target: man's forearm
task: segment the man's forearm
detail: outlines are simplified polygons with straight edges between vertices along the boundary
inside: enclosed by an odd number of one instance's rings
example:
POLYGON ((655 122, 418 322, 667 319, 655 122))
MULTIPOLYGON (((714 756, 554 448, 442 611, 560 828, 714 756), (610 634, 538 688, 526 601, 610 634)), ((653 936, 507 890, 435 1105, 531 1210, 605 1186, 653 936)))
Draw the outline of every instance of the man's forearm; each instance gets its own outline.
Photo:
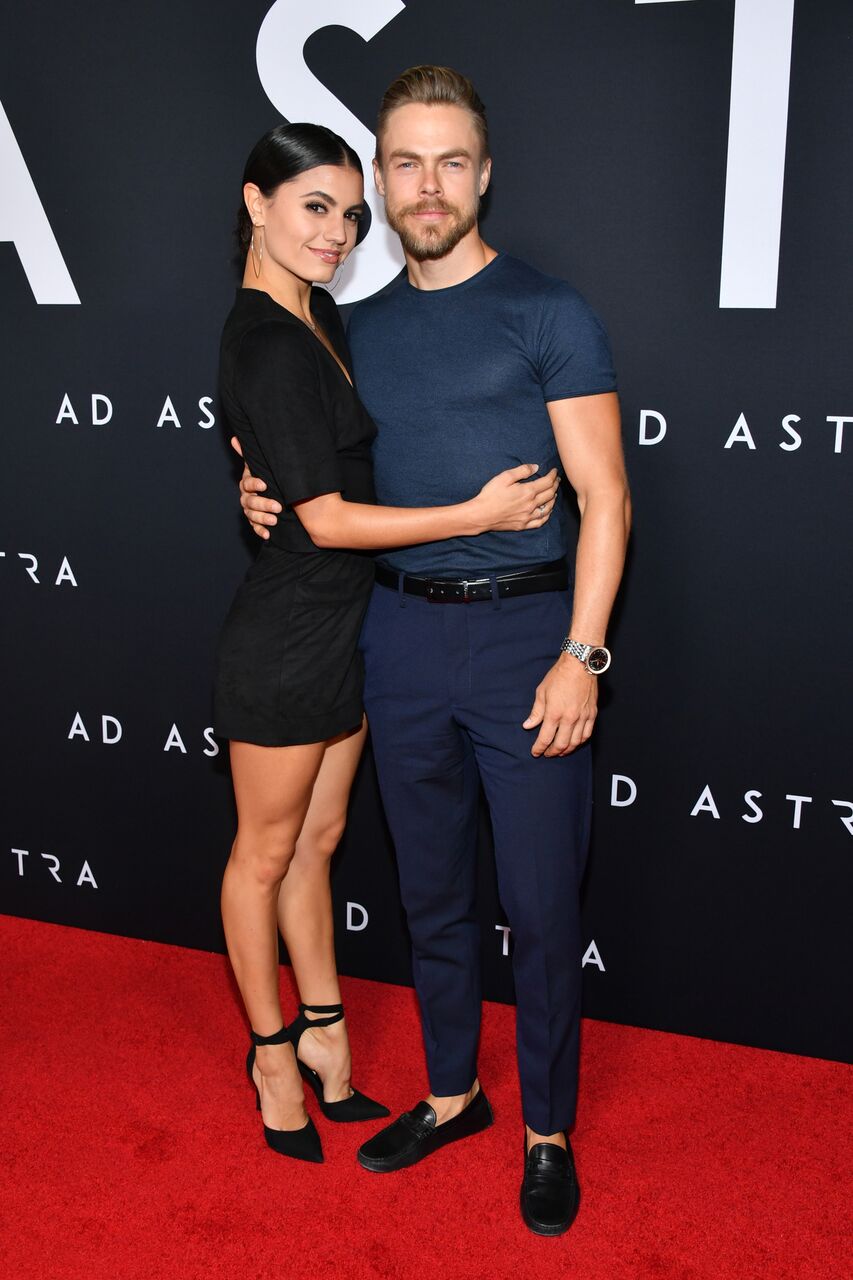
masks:
POLYGON ((622 577, 631 519, 630 496, 627 485, 600 491, 580 500, 581 518, 576 558, 573 610, 570 635, 581 643, 597 645, 605 644, 606 632, 616 594, 622 577))

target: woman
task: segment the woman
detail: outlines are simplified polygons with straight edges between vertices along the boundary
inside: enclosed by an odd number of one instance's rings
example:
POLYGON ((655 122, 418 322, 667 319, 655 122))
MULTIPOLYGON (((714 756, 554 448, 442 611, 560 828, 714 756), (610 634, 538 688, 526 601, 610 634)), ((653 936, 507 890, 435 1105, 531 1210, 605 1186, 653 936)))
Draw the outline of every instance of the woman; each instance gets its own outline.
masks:
POLYGON ((284 511, 236 595, 220 640, 216 678, 216 730, 229 740, 239 827, 223 880, 222 911, 228 950, 252 1030, 247 1070, 256 1090, 267 1142, 277 1152, 307 1160, 322 1161, 320 1138, 305 1109, 301 1075, 313 1087, 326 1117, 343 1121, 379 1118, 389 1112, 351 1087, 349 1048, 335 964, 329 874, 330 859, 343 831, 349 792, 366 733, 361 697, 362 672, 357 640, 374 575, 369 551, 496 529, 538 528, 550 515, 556 492, 555 474, 521 485, 537 468, 527 464, 493 478, 472 500, 455 506, 414 510, 375 506, 369 453, 375 430, 353 387, 343 330, 332 297, 311 285, 330 282, 354 246, 364 203, 359 157, 341 138, 319 125, 278 126, 258 142, 247 162, 238 232, 247 257, 242 286, 223 330, 219 385, 229 425, 238 437, 247 463, 284 511), (285 1028, 279 1002, 278 929, 284 937, 302 1002, 297 1019, 285 1028))

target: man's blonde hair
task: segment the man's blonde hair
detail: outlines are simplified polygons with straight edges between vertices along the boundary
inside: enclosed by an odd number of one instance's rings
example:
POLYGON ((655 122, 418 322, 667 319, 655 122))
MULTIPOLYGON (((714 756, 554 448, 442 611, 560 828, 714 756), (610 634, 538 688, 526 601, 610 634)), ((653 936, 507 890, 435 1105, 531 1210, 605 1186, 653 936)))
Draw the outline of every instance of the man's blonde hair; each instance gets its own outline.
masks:
POLYGON ((377 148, 377 159, 381 165, 381 150, 382 136, 390 114, 399 107, 411 104, 438 105, 454 105, 468 110, 472 117, 481 143, 481 160, 489 158, 490 153, 485 106, 468 78, 452 68, 433 65, 423 65, 407 69, 389 85, 381 101, 376 128, 377 148))

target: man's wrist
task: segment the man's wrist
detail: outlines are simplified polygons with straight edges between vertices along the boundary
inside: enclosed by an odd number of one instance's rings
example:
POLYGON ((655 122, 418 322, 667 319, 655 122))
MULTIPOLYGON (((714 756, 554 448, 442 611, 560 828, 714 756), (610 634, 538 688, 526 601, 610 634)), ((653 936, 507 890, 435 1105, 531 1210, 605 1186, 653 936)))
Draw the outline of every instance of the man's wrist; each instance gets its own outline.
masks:
POLYGON ((604 633, 598 629, 582 625, 576 625, 573 618, 567 633, 567 638, 579 639, 583 643, 590 645, 590 647, 605 647, 606 641, 604 633))
POLYGON ((555 665, 564 669, 570 672, 576 672, 585 674, 594 679, 591 673, 587 671, 585 665, 577 660, 574 656, 561 650, 558 656, 555 665))
POLYGON ((611 666, 611 652, 602 644, 593 644, 589 642, 576 640, 571 633, 566 636, 561 645, 561 653, 581 664, 591 676, 597 676, 602 674, 611 666))

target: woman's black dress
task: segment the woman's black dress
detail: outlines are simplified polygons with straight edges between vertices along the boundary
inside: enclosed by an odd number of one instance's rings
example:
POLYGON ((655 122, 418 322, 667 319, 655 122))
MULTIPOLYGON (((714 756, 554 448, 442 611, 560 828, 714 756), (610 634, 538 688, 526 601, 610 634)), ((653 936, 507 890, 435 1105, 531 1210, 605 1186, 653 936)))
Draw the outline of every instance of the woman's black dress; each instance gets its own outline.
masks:
MULTIPOLYGON (((216 661, 214 727, 223 737, 272 747, 323 741, 361 724, 363 672, 358 639, 374 576, 373 559, 366 553, 320 549, 312 542, 292 507, 299 501, 339 490, 348 501, 375 503, 370 448, 376 429, 337 362, 310 329, 263 291, 241 288, 224 328, 220 354, 220 393, 229 428, 239 438, 249 470, 267 483, 266 495, 280 501, 284 508, 237 593, 221 632, 216 661)), ((312 293, 312 310, 347 370, 350 365, 342 326, 333 299, 321 288, 312 293)))

